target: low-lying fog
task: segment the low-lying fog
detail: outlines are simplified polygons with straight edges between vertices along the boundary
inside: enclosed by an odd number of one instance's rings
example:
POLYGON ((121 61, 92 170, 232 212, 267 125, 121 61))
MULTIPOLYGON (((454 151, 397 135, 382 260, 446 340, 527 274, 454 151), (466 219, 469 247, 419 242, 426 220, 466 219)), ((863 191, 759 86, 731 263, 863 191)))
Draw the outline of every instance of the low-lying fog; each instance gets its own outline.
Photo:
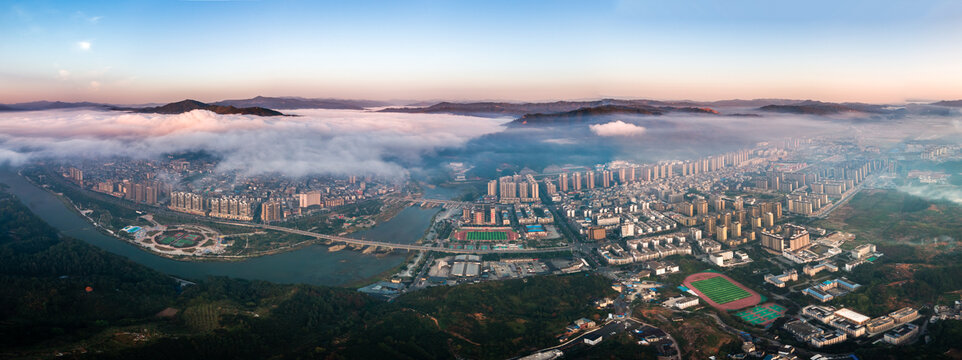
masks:
MULTIPOLYGON (((218 170, 239 172, 248 175, 278 173, 294 177, 315 174, 386 176, 400 178, 408 174, 439 174, 447 162, 460 161, 475 167, 471 174, 487 178, 497 175, 496 169, 506 164, 516 168, 528 167, 537 171, 553 165, 588 165, 616 160, 647 161, 686 159, 750 147, 760 142, 795 136, 858 136, 885 145, 908 139, 938 139, 957 143, 962 129, 957 116, 843 116, 827 117, 774 114, 758 116, 727 116, 675 113, 659 116, 608 115, 591 118, 581 124, 562 126, 507 125, 512 119, 452 115, 385 113, 371 111, 310 109, 289 111, 296 116, 264 117, 241 115, 218 115, 202 110, 176 115, 142 114, 94 110, 67 110, 0 113, 0 163, 20 164, 39 159, 85 159, 120 156, 144 159, 159 158, 162 154, 201 151, 221 158, 218 170)), ((741 109, 728 109, 722 113, 738 113, 741 109)), ((923 195, 922 191, 906 189, 923 195)))

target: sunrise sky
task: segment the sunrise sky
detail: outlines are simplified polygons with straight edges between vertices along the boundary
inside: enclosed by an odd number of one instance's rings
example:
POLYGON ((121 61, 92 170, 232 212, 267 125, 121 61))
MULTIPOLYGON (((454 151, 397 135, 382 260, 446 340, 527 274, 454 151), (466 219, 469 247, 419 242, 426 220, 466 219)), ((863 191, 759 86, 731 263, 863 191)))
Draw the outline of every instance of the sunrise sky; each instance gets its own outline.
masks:
POLYGON ((417 100, 507 100, 524 101, 610 97, 710 100, 738 98, 789 98, 834 101, 896 102, 962 98, 962 1, 812 1, 604 1, 432 1, 332 2, 262 0, 258 1, 3 1, 0 9, 0 103, 40 100, 89 101, 116 103, 168 102, 188 98, 209 101, 258 95, 417 100))

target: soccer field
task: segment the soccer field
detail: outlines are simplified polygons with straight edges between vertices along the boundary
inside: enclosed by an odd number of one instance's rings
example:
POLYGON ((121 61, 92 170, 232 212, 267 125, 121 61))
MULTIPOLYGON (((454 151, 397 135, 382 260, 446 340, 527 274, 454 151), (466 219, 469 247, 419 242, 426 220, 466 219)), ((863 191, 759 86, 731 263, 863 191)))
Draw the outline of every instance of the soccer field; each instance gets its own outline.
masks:
POLYGON ((490 241, 507 240, 508 237, 506 232, 502 231, 494 231, 490 232, 480 231, 468 231, 467 234, 466 240, 473 241, 490 241))
POLYGON ((739 287, 721 276, 693 282, 690 284, 717 304, 723 304, 745 298, 750 297, 751 293, 739 287))

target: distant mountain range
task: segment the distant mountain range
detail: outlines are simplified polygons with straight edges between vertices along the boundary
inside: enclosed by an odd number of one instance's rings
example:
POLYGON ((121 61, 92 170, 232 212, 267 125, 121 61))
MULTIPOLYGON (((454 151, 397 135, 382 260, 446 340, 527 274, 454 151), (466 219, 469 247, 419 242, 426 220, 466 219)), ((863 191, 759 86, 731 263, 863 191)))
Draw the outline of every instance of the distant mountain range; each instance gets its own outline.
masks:
POLYGON ((512 121, 508 126, 543 126, 566 125, 592 122, 597 116, 612 115, 662 115, 669 112, 682 112, 715 115, 719 112, 709 108, 687 107, 658 106, 638 105, 631 106, 619 105, 602 105, 600 106, 582 108, 570 111, 554 113, 546 113, 526 114, 517 119, 512 121))
POLYGON ((270 97, 259 96, 249 99, 225 100, 212 103, 212 105, 231 106, 243 108, 244 107, 259 107, 273 109, 345 109, 362 110, 366 108, 386 106, 391 104, 385 102, 365 100, 327 99, 312 98, 290 97, 270 97))
POLYGON ((33 102, 28 102, 12 104, 0 104, 0 111, 33 111, 59 109, 82 108, 99 108, 106 109, 111 107, 111 105, 98 103, 86 102, 37 101, 33 102))
MULTIPOLYGON (((640 99, 602 99, 598 100, 514 103, 510 102, 419 102, 403 107, 390 107, 378 111, 382 112, 468 115, 493 117, 508 116, 546 122, 547 117, 568 118, 609 113, 640 114, 645 112, 658 113, 686 111, 700 113, 719 113, 712 109, 723 108, 729 111, 728 116, 759 116, 765 113, 779 113, 823 116, 841 114, 908 114, 947 115, 953 112, 952 108, 962 107, 962 100, 947 100, 924 104, 892 105, 857 103, 837 103, 808 100, 777 99, 725 100, 704 102, 684 100, 678 101, 667 101, 640 99)), ((40 101, 11 104, 0 104, 0 112, 85 108, 108 110, 121 110, 150 113, 175 114, 202 108, 220 114, 246 114, 266 116, 283 115, 274 109, 338 109, 361 110, 378 107, 390 106, 390 102, 344 99, 258 96, 250 99, 236 99, 205 103, 194 100, 187 100, 160 106, 118 106, 109 104, 89 102, 40 101)))
POLYGON ((179 102, 171 103, 162 106, 138 108, 113 108, 113 110, 128 111, 139 113, 179 114, 195 110, 207 110, 219 114, 235 114, 265 116, 281 116, 285 114, 274 110, 261 107, 246 107, 240 108, 233 106, 228 106, 208 104, 199 101, 187 99, 179 102))
MULTIPOLYGON (((460 103, 443 102, 428 106, 387 108, 379 111, 386 112, 417 113, 443 113, 480 116, 514 116, 556 114, 583 109, 600 109, 607 106, 628 108, 635 109, 645 109, 656 112, 677 111, 685 111, 711 113, 719 113, 711 108, 720 107, 733 107, 752 108, 759 111, 800 114, 825 115, 853 112, 874 113, 887 113, 891 112, 887 105, 880 105, 857 103, 831 103, 807 100, 771 99, 737 100, 727 100, 708 102, 680 101, 638 100, 605 99, 594 101, 563 101, 539 103, 479 102, 460 103)), ((750 114, 740 113, 735 115, 745 116, 750 114)))
POLYGON ((871 113, 880 114, 891 113, 894 111, 883 105, 879 105, 859 103, 832 103, 806 100, 792 104, 770 105, 761 106, 759 110, 771 112, 812 115, 829 115, 847 113, 871 113))
MULTIPOLYGON (((140 112, 181 113, 180 108, 192 110, 199 108, 202 103, 203 107, 220 106, 226 108, 232 107, 240 109, 252 108, 275 109, 341 109, 362 110, 366 108, 387 106, 391 103, 370 100, 330 99, 291 97, 272 97, 259 96, 249 99, 224 100, 210 103, 203 103, 192 99, 193 104, 183 103, 188 100, 161 106, 139 108, 129 105, 122 106, 102 103, 84 102, 41 101, 10 104, 0 104, 0 112, 7 111, 30 111, 77 108, 84 108, 136 110, 140 112), (144 109, 156 109, 150 112, 144 109)), ((235 113, 228 109, 204 108, 219 113, 235 113)), ((260 113, 268 113, 261 111, 254 111, 260 113)))
POLYGON ((962 107, 962 100, 942 100, 944 101, 940 101, 930 104, 933 105, 939 106, 956 107, 962 107))
POLYGON ((384 112, 415 113, 444 113, 462 115, 491 116, 520 116, 528 114, 546 114, 567 112, 585 108, 597 108, 605 106, 617 106, 637 108, 656 106, 683 105, 688 105, 688 103, 668 102, 649 100, 632 100, 605 99, 593 101, 563 101, 535 103, 485 102, 457 103, 451 102, 443 102, 423 107, 415 107, 387 108, 379 111, 384 112))

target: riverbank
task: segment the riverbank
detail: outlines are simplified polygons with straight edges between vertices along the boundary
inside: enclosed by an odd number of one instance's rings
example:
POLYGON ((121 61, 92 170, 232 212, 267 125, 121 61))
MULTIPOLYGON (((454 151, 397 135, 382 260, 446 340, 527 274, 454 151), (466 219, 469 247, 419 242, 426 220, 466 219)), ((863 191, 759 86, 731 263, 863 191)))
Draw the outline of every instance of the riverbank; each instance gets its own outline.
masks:
POLYGON ((411 260, 411 258, 417 256, 418 253, 410 252, 404 260, 394 267, 383 271, 366 279, 359 280, 354 282, 343 285, 343 287, 352 288, 359 288, 380 281, 387 281, 400 271, 402 267, 408 264, 411 260))
MULTIPOLYGON (((36 187, 43 190, 57 198, 72 212, 83 218, 102 234, 135 246, 146 253, 177 261, 190 262, 235 262, 300 250, 310 246, 322 246, 329 247, 332 242, 319 239, 306 239, 295 243, 264 250, 256 250, 248 249, 246 244, 243 249, 233 251, 247 253, 223 254, 198 253, 189 255, 181 254, 172 254, 167 252, 159 251, 139 243, 135 239, 127 238, 88 215, 89 211, 83 208, 66 194, 55 191, 51 185, 63 187, 68 187, 73 185, 58 181, 50 185, 40 183, 18 170, 17 175, 36 187)), ((403 201, 388 202, 382 207, 388 213, 376 215, 382 219, 373 226, 367 227, 354 227, 346 229, 342 234, 349 234, 368 231, 380 224, 388 223, 395 217, 409 207, 409 202, 403 201)), ((116 207, 121 207, 140 214, 145 212, 129 205, 117 199, 101 199, 99 193, 88 193, 90 190, 75 188, 69 191, 80 192, 79 196, 85 197, 87 202, 101 203, 116 207)), ((169 218, 173 216, 199 220, 198 224, 209 224, 212 220, 205 217, 201 218, 195 215, 177 213, 172 215, 168 213, 165 217, 169 218)), ((44 174, 46 178, 59 180, 55 174, 44 174)), ((145 215, 162 215, 151 212, 145 215)), ((188 220, 183 224, 194 224, 188 220)), ((158 208, 160 212, 164 214, 164 209, 158 208)), ((101 210, 110 214, 110 210, 101 210)), ((373 254, 379 256, 385 253, 373 254)))
MULTIPOLYGON (((281 284, 306 284, 343 287, 352 284, 374 281, 385 277, 384 273, 396 270, 405 260, 409 254, 398 251, 372 256, 353 251, 329 252, 328 247, 310 243, 299 244, 295 250, 252 258, 206 261, 199 259, 185 259, 191 261, 180 261, 148 252, 127 241, 121 241, 95 226, 59 197, 18 175, 16 169, 0 166, 0 183, 4 184, 5 190, 13 194, 35 214, 59 231, 64 236, 80 240, 159 271, 182 279, 201 280, 211 276, 268 281, 281 284)), ((403 243, 410 243, 419 238, 428 225, 435 210, 409 206, 393 220, 366 231, 364 237, 403 243)), ((102 219, 95 213, 90 216, 97 221, 102 219)), ((131 218, 137 215, 125 214, 125 218, 131 218)), ((229 231, 234 234, 250 231, 229 231)))

